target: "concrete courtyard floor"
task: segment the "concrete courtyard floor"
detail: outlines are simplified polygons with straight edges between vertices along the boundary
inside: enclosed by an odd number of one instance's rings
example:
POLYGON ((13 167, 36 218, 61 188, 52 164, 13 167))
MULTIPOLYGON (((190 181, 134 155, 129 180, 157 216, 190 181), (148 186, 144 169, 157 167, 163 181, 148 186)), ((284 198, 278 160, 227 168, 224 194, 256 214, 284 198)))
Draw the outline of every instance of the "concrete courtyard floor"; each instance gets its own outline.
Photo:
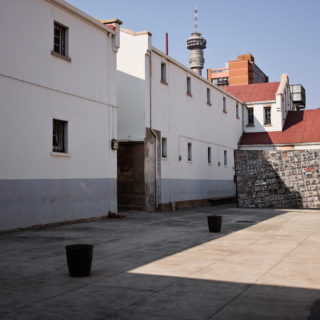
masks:
POLYGON ((148 213, 140 212, 126 212, 127 219, 107 219, 102 221, 61 226, 43 229, 0 234, 0 319, 39 319, 44 320, 55 319, 151 319, 192 319, 246 319, 319 319, 313 307, 320 298, 320 210, 297 210, 241 209, 226 205, 167 212, 148 213), (65 253, 65 245, 79 242, 95 244, 91 277, 71 278, 68 274, 65 253), (218 234, 208 232, 206 215, 214 211, 224 216, 222 232, 218 234), (309 317, 312 309, 314 314, 309 317))

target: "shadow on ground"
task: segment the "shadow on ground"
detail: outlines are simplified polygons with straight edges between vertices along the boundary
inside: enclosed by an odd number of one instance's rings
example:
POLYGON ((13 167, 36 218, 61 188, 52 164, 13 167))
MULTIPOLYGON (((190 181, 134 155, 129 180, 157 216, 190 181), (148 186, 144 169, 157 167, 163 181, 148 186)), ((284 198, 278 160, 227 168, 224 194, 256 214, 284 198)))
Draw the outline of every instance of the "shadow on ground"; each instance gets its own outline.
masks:
POLYGON ((127 219, 114 219, 91 223, 55 227, 46 229, 11 233, 1 235, 0 285, 2 293, 0 299, 1 319, 171 319, 307 319, 313 303, 320 298, 320 290, 285 286, 267 285, 244 281, 212 280, 188 277, 134 273, 134 269, 220 238, 285 213, 284 210, 269 210, 239 209, 229 206, 221 206, 214 208, 201 208, 172 212, 152 213, 128 212, 127 219), (86 278, 69 278, 67 271, 64 247, 69 243, 88 242, 95 245, 92 275, 86 278), (206 215, 214 210, 223 214, 223 229, 221 234, 214 234, 207 232, 206 215))

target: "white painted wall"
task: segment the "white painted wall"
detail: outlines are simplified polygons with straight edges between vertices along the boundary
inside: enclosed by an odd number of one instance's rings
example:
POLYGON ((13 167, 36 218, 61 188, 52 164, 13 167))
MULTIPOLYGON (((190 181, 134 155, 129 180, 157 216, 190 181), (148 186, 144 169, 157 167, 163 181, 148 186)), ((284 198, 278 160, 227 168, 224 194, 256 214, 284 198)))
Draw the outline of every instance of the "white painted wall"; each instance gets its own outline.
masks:
POLYGON ((286 74, 282 74, 280 83, 279 87, 275 96, 275 100, 266 102, 247 103, 247 108, 244 108, 244 131, 249 133, 250 132, 267 132, 282 131, 286 118, 288 111, 293 110, 293 106, 290 89, 289 80, 288 76, 286 74), (264 107, 271 107, 271 125, 264 125, 264 107), (254 126, 248 126, 248 108, 254 108, 254 126))
POLYGON ((168 138, 168 157, 161 162, 161 177, 171 179, 233 180, 234 171, 233 150, 236 149, 242 132, 242 119, 241 104, 236 100, 225 94, 203 78, 196 76, 194 72, 168 58, 157 50, 153 48, 152 55, 152 118, 153 128, 161 131, 162 136, 168 138), (161 62, 166 63, 167 75, 167 84, 161 83, 161 62), (191 89, 192 97, 186 94, 186 77, 191 77, 191 89), (192 143, 192 162, 187 160, 187 148, 188 142, 192 143), (208 164, 207 147, 212 148, 212 164, 208 164), (211 105, 207 105, 207 87, 211 93, 211 105), (224 149, 228 155, 228 164, 223 166, 224 149), (227 113, 223 113, 223 97, 226 97, 227 113), (239 106, 239 120, 236 116, 236 106, 237 102, 239 106))
POLYGON ((0 229, 5 230, 36 225, 103 216, 109 211, 117 212, 117 152, 111 149, 111 140, 117 137, 117 124, 116 59, 115 32, 108 29, 91 17, 60 0, 2 0, 0 4, 0 130, 0 229), (52 55, 55 21, 68 27, 68 44, 70 61, 52 55), (67 153, 52 153, 53 119, 68 121, 67 143, 68 147, 67 153))
POLYGON ((116 178, 116 152, 111 150, 109 141, 117 136, 116 83, 116 53, 112 51, 112 37, 102 30, 47 1, 39 0, 22 1, 18 0, 3 0, 0 6, 0 36, 1 48, 0 71, 0 95, 1 99, 0 136, 1 155, 0 160, 0 179, 84 178, 116 178), (52 118, 68 121, 68 135, 69 157, 59 157, 51 155, 52 145, 52 118), (54 20, 69 27, 69 55, 72 62, 67 62, 52 55, 54 20))
POLYGON ((145 108, 149 94, 147 89, 148 85, 146 82, 146 72, 148 72, 148 68, 146 68, 146 59, 145 55, 150 46, 150 34, 147 32, 140 32, 136 33, 126 29, 121 29, 120 38, 121 45, 117 57, 117 86, 118 104, 119 108, 118 113, 118 139, 124 141, 140 141, 144 139, 145 131, 146 112, 145 108))

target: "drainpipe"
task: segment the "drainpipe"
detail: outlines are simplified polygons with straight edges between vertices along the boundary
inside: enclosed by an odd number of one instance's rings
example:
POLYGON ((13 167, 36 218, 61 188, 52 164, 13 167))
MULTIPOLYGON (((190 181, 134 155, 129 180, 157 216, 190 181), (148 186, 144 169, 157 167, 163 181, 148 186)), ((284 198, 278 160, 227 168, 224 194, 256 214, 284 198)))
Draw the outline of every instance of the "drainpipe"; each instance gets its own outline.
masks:
POLYGON ((158 208, 158 188, 157 184, 158 176, 158 157, 157 153, 158 149, 157 140, 157 135, 153 128, 152 127, 152 52, 151 50, 147 50, 149 51, 149 79, 150 83, 149 87, 150 109, 150 130, 152 134, 155 138, 155 206, 157 210, 158 208))

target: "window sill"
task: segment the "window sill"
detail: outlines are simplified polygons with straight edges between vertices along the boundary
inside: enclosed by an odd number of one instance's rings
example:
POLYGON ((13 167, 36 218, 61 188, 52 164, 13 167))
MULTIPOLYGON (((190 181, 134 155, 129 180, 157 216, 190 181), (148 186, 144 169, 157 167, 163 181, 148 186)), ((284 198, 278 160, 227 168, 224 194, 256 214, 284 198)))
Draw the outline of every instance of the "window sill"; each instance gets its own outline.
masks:
POLYGON ((161 160, 166 161, 168 161, 168 158, 166 157, 161 157, 161 160))
POLYGON ((223 113, 227 113, 227 111, 225 110, 223 110, 223 113))
POLYGON ((238 116, 235 118, 240 119, 240 117, 238 116))
POLYGON ((187 163, 192 164, 194 162, 191 160, 187 160, 187 163))
POLYGON ((162 80, 160 82, 165 85, 169 85, 168 84, 166 81, 162 80))
POLYGON ((71 64, 71 58, 67 56, 65 56, 55 52, 52 50, 51 53, 52 56, 59 58, 67 62, 70 62, 71 64))
POLYGON ((186 93, 187 96, 192 97, 192 94, 190 93, 186 93))
POLYGON ((247 124, 246 127, 255 127, 255 125, 253 124, 247 124))
POLYGON ((51 156, 62 157, 71 157, 71 154, 70 153, 56 152, 50 152, 51 156))
POLYGON ((264 124, 264 127, 272 127, 272 124, 264 124))
POLYGON ((207 102, 208 107, 209 106, 212 106, 212 104, 207 102))

